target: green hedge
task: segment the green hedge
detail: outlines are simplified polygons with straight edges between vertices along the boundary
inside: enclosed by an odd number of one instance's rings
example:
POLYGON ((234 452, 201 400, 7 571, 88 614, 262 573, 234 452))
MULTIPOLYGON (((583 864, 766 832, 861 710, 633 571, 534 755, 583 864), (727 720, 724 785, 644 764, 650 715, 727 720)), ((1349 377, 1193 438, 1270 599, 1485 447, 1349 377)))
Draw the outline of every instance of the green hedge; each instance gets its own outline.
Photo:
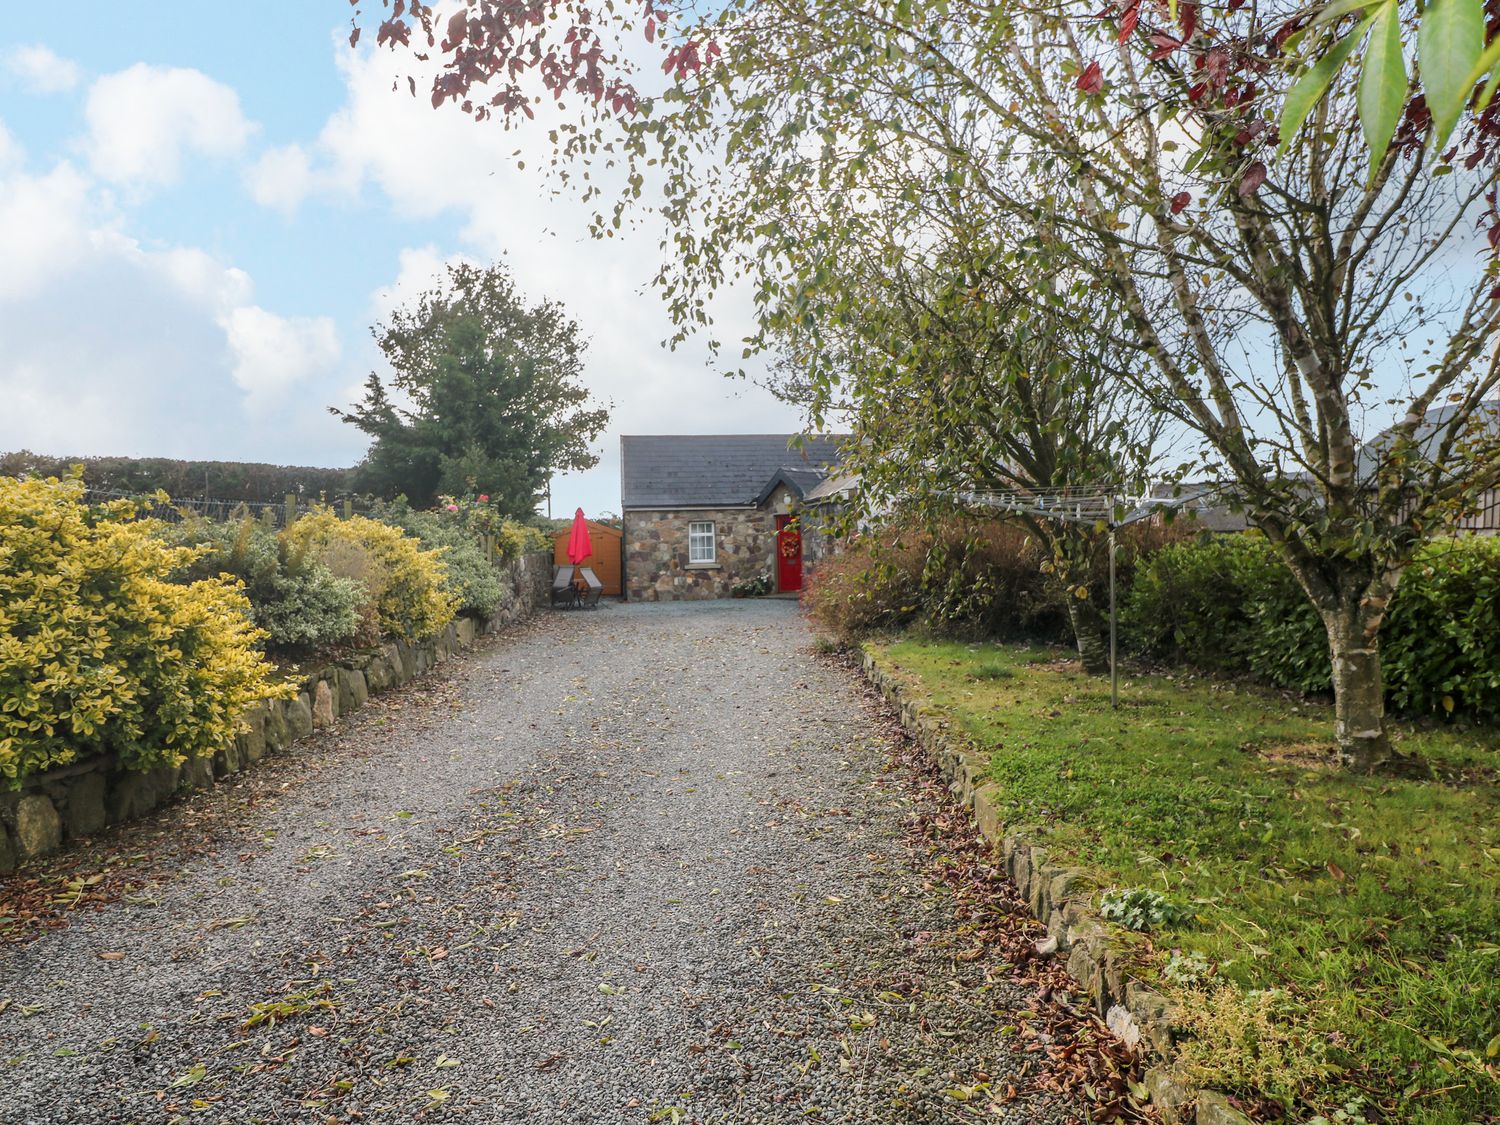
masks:
POLYGON ((315 501, 322 495, 330 502, 351 492, 351 469, 277 465, 256 463, 119 457, 55 457, 23 450, 0 454, 0 476, 67 477, 73 465, 82 465, 82 480, 91 489, 142 495, 160 490, 179 501, 203 497, 222 501, 280 503, 288 493, 299 493, 305 501, 315 501))
MULTIPOLYGON (((1306 692, 1328 692, 1331 685, 1327 638, 1320 619, 1294 579, 1263 538, 1254 533, 1169 544, 1139 568, 1122 612, 1122 630, 1130 647, 1143 655, 1218 671, 1249 673, 1275 686, 1306 692)), ((1413 713, 1451 713, 1484 723, 1500 719, 1500 541, 1472 536, 1428 545, 1406 571, 1379 637, 1389 702, 1396 710, 1413 713)))

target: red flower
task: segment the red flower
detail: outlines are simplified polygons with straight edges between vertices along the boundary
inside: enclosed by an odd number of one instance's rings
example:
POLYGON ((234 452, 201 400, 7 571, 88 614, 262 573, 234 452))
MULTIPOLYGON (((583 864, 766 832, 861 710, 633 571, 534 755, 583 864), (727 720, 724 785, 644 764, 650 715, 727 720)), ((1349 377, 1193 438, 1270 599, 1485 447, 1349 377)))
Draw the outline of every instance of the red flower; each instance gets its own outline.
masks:
POLYGON ((481 503, 487 503, 490 498, 487 494, 482 494, 478 496, 478 501, 481 503))

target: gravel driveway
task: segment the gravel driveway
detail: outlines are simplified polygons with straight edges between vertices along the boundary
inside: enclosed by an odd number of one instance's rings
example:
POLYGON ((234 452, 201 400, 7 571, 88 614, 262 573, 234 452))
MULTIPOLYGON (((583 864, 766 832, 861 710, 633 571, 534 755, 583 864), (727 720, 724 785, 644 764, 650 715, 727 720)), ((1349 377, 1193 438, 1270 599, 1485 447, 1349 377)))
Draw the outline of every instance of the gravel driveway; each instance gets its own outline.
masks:
POLYGON ((249 808, 164 882, 0 955, 0 1120, 7 1122, 226 1122, 467 1120, 478 1122, 1082 1121, 1079 1104, 1035 1089, 1017 1036, 1018 1013, 1037 1003, 976 940, 913 834, 915 794, 891 764, 885 725, 846 669, 815 659, 793 602, 746 601, 549 614, 527 631, 474 652, 299 747, 297 760, 194 801, 238 801, 249 808))

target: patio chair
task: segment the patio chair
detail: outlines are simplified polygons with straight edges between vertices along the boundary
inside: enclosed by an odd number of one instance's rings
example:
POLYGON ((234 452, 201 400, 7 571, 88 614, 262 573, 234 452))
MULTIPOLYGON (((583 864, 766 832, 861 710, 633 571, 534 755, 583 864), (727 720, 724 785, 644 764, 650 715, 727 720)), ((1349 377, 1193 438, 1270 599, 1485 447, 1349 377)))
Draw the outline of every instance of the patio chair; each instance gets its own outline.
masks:
POLYGON ((587 608, 597 608, 604 587, 602 582, 589 567, 579 567, 579 574, 586 585, 582 598, 582 605, 587 608))
POLYGON ((551 604, 554 608, 560 604, 566 607, 571 607, 577 604, 577 592, 574 586, 574 576, 576 568, 570 565, 556 567, 551 591, 551 604))

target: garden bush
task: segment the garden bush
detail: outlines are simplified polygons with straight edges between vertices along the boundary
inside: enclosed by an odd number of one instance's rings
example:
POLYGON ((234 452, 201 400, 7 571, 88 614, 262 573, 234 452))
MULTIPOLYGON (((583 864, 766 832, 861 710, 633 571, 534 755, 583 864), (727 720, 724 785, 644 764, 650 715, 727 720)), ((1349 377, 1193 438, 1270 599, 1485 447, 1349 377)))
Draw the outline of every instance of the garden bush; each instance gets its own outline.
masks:
POLYGON ((241 581, 250 603, 254 622, 267 633, 267 648, 289 654, 319 649, 355 639, 361 627, 361 608, 368 598, 364 585, 352 578, 335 576, 325 565, 311 559, 307 550, 294 551, 271 529, 250 518, 228 524, 196 518, 177 524, 157 524, 156 534, 170 545, 200 548, 197 556, 177 573, 178 580, 192 581, 226 574, 241 581))
POLYGON ((998 521, 954 521, 937 531, 915 530, 867 535, 855 540, 845 551, 821 562, 809 581, 803 600, 814 623, 846 643, 876 632, 915 627, 944 636, 1035 636, 1061 640, 1068 635, 1065 610, 1041 570, 1045 549, 1022 530, 998 521))
MULTIPOLYGON (((1312 694, 1332 690, 1326 633, 1315 609, 1263 537, 1249 533, 1177 543, 1155 554, 1138 572, 1121 618, 1130 647, 1152 657, 1218 671, 1249 673, 1272 685, 1312 694)), ((1388 698, 1394 709, 1410 713, 1451 714, 1486 723, 1500 719, 1500 542, 1480 537, 1465 537, 1428 544, 1406 570, 1379 639, 1388 698)))
POLYGON ((170 766, 219 749, 234 736, 242 713, 254 702, 286 690, 271 683, 272 669, 255 649, 264 634, 251 623, 248 602, 235 581, 217 578, 181 583, 170 579, 193 559, 194 550, 170 546, 154 536, 148 523, 133 521, 129 503, 92 508, 84 503, 80 479, 0 479, 0 774, 12 789, 29 775, 94 752, 114 752, 128 769, 170 766))
POLYGON ((368 624, 382 634, 422 639, 436 635, 451 621, 457 610, 457 601, 446 588, 447 572, 440 550, 424 550, 418 542, 390 524, 360 516, 344 519, 325 509, 299 519, 281 533, 290 550, 325 566, 337 576, 360 580, 366 591, 365 613, 368 624))
POLYGON ((500 509, 487 494, 475 496, 456 497, 447 495, 440 497, 436 513, 439 517, 467 530, 475 536, 488 536, 493 543, 497 558, 503 561, 511 561, 526 553, 551 549, 551 537, 535 527, 504 517, 500 509))
POLYGON ((477 534, 451 515, 437 512, 417 511, 398 503, 382 513, 382 519, 418 540, 424 548, 441 551, 446 570, 445 589, 455 600, 461 612, 486 616, 491 616, 505 597, 507 588, 495 566, 488 559, 477 534))

